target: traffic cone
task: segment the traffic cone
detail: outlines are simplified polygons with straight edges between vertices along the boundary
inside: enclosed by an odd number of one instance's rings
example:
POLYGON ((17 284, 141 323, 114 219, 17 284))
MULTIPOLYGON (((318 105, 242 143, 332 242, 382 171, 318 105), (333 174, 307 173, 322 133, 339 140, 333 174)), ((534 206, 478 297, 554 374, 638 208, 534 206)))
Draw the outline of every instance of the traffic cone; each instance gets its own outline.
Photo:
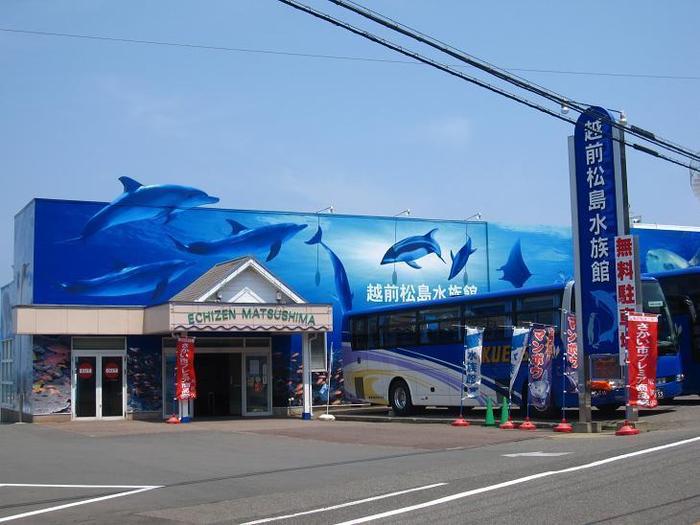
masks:
POLYGON ((526 417, 525 421, 518 427, 520 430, 533 431, 537 428, 535 424, 531 422, 529 417, 526 417))
POLYGON ((553 428, 554 432, 568 433, 573 432, 573 428, 571 424, 567 422, 566 418, 562 418, 561 422, 558 424, 553 428))
POLYGON ((635 428, 633 424, 626 420, 625 420, 623 425, 615 432, 615 436, 619 436, 636 435, 640 433, 639 429, 635 428))
POLYGON ((516 427, 511 418, 510 413, 510 403, 504 397, 504 402, 502 410, 501 419, 501 423, 499 426, 500 429, 509 430, 514 430, 516 427), (506 403, 508 403, 506 411, 506 403))
POLYGON ((504 424, 508 421, 509 417, 509 408, 508 401, 504 396, 503 401, 501 408, 500 425, 504 424))
POLYGON ((171 424, 178 424, 181 422, 175 414, 172 414, 166 421, 166 423, 171 424))
POLYGON ((486 416, 484 426, 494 426, 496 425, 494 416, 493 407, 492 401, 490 397, 487 399, 486 416))

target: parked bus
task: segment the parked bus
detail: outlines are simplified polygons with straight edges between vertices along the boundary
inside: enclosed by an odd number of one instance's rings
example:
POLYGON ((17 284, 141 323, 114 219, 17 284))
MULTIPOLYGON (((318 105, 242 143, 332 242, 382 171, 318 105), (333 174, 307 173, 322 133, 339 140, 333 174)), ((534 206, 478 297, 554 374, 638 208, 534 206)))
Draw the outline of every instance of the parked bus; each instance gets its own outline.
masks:
MULTIPOLYGON (((429 302, 397 305, 351 312, 345 318, 343 339, 345 388, 349 397, 365 402, 390 405, 396 414, 406 415, 419 406, 459 406, 462 393, 463 347, 464 326, 484 327, 481 395, 477 398, 464 400, 465 407, 484 406, 487 398, 498 399, 508 395, 512 327, 539 323, 556 327, 552 388, 552 408, 578 406, 577 394, 567 393, 563 400, 560 331, 566 311, 573 311, 573 282, 564 284, 451 298, 429 302)), ((659 384, 659 397, 671 398, 681 393, 680 374, 680 361, 673 324, 658 280, 646 277, 641 281, 645 312, 660 314, 657 375, 665 381, 659 384)), ((592 404, 601 410, 612 412, 625 403, 624 383, 618 361, 618 354, 591 354, 592 404)), ((513 404, 523 406, 522 400, 527 398, 527 364, 525 359, 517 374, 512 393, 513 404)))
POLYGON ((695 267, 690 268, 653 274, 657 278, 661 285, 668 302, 678 339, 682 368, 682 372, 684 376, 682 391, 683 395, 694 394, 700 395, 700 323, 698 319, 698 313, 700 309, 700 268, 695 267))

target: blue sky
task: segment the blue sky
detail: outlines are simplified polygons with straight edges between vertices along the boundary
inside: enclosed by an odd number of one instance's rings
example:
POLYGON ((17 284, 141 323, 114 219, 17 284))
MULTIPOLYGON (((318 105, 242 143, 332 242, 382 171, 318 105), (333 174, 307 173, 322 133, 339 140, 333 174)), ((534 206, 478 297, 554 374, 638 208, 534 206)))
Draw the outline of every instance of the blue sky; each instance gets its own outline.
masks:
MULTIPOLYGON (((109 201, 122 191, 117 179, 124 174, 145 183, 178 183, 196 186, 220 198, 222 207, 314 211, 332 203, 339 212, 390 215, 409 207, 415 216, 460 219, 479 211, 491 222, 568 225, 570 217, 566 139, 570 126, 422 65, 321 59, 91 41, 0 32, 0 148, 4 202, 0 215, 0 282, 11 280, 12 218, 33 196, 109 201)), ((371 2, 372 8, 502 67, 691 76, 700 76, 697 32, 700 4, 693 0, 671 2, 591 0, 584 2, 371 2)), ((273 1, 140 2, 4 0, 0 6, 0 27, 330 55, 401 59, 385 49, 273 1)), ((700 81, 534 73, 518 73, 574 99, 626 111, 630 122, 690 147, 700 149, 700 81)), ((628 165, 631 208, 648 223, 698 225, 698 202, 690 193, 688 170, 630 151, 628 165)), ((384 35, 389 33, 321 0, 313 5, 384 35)))

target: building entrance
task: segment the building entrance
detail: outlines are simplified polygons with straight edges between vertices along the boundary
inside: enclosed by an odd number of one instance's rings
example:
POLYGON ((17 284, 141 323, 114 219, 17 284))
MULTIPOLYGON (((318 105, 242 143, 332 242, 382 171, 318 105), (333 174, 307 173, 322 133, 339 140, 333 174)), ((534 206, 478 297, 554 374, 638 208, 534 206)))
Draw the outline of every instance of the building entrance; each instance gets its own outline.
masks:
POLYGON ((198 397, 194 400, 194 412, 197 417, 215 417, 242 416, 242 404, 241 361, 242 353, 211 353, 197 355, 195 362, 195 372, 197 380, 198 397))

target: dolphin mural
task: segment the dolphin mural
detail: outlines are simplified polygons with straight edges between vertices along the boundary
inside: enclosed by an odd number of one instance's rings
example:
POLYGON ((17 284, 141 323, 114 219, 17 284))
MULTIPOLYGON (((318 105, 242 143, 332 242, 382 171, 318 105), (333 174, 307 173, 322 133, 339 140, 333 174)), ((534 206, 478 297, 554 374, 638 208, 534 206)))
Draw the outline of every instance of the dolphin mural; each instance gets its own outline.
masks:
POLYGON ((157 185, 144 185, 128 177, 119 177, 125 191, 114 200, 90 218, 86 224, 80 236, 73 240, 83 240, 99 232, 120 224, 149 219, 163 219, 167 224, 177 212, 207 204, 217 203, 220 199, 208 195, 204 192, 192 187, 171 184, 157 185))
MULTIPOLYGON (((459 250, 455 256, 451 249, 450 252, 452 263, 448 280, 451 280, 459 274, 459 273, 466 265, 470 256, 476 251, 476 248, 472 248, 472 239, 468 235, 466 242, 459 250)), ((465 285, 466 283, 466 273, 465 275, 465 285)))
POLYGON ((511 283, 516 288, 521 288, 530 277, 532 275, 523 259, 520 239, 518 239, 511 249, 508 259, 505 265, 501 266, 498 270, 503 271, 503 275, 500 279, 511 283))
POLYGON ((661 249, 652 249, 647 252, 645 260, 646 266, 648 272, 660 272, 687 268, 700 265, 700 249, 689 261, 674 252, 669 250, 660 248, 661 249))
POLYGON ((307 224, 282 223, 262 226, 255 228, 249 228, 232 219, 226 219, 231 227, 231 232, 229 236, 211 241, 197 241, 190 243, 184 243, 169 235, 177 248, 183 251, 199 255, 208 255, 227 256, 248 254, 264 250, 268 250, 266 261, 274 259, 280 251, 282 244, 307 227, 307 224))
POLYGON ((320 245, 326 250, 330 258, 334 271, 334 279, 336 291, 338 295, 338 299, 344 312, 349 312, 352 308, 353 293, 351 291, 346 271, 341 261, 329 246, 322 241, 322 230, 319 225, 317 231, 312 238, 305 242, 309 245, 320 245))
POLYGON ((433 236, 437 232, 439 228, 434 228, 426 234, 422 236, 412 236, 405 238, 391 246, 384 255, 380 264, 382 265, 399 262, 403 262, 415 269, 422 269, 415 261, 420 258, 433 253, 441 260, 445 262, 441 255, 441 250, 440 246, 433 236))
POLYGON ((152 299, 158 299, 169 285, 195 263, 179 260, 169 260, 136 266, 128 266, 94 278, 74 281, 69 283, 60 283, 60 287, 71 293, 92 296, 110 297, 139 294, 152 292, 152 299))
POLYGON ((613 342, 615 330, 617 329, 617 304, 614 294, 600 290, 595 290, 590 292, 596 307, 601 307, 610 316, 610 328, 601 333, 601 320, 597 317, 595 312, 591 313, 588 322, 587 331, 588 341, 593 347, 597 348, 601 342, 613 342), (596 334, 596 328, 598 328, 598 334, 596 334))

